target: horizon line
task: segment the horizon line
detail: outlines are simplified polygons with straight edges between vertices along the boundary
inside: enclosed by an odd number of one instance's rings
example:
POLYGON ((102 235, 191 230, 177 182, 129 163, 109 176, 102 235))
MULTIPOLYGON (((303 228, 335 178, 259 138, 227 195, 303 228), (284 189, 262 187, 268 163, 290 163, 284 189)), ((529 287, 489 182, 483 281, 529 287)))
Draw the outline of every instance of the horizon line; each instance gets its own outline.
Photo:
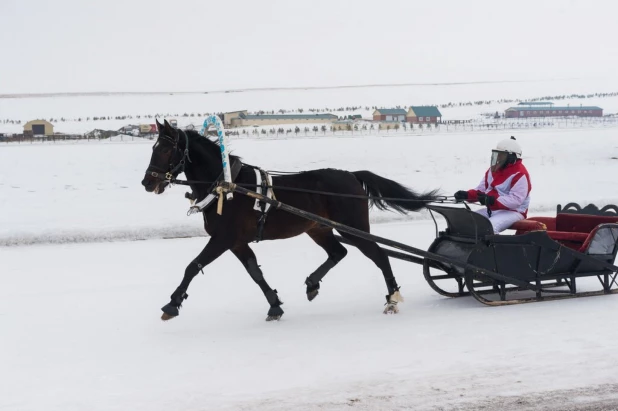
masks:
POLYGON ((548 79, 526 80, 504 80, 482 81, 449 82, 407 83, 362 84, 356 85, 317 86, 265 87, 213 90, 199 91, 100 91, 66 92, 26 93, 12 93, 0 94, 0 99, 34 98, 67 97, 104 96, 129 95, 150 95, 181 94, 185 95, 190 94, 217 94, 268 91, 290 91, 313 90, 347 89, 356 88, 404 87, 425 86, 452 86, 482 84, 517 83, 552 81, 577 80, 579 78, 567 78, 565 79, 548 79))

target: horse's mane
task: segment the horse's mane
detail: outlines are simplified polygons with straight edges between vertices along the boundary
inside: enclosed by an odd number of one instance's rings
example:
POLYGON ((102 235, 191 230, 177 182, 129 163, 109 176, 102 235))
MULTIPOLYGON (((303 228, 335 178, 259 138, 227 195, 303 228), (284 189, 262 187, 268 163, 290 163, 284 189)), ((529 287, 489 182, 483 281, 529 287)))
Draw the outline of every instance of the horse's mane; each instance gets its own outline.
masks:
MULTIPOLYGON (((203 136, 195 130, 184 130, 188 137, 190 142, 191 143, 215 155, 216 158, 220 159, 220 145, 218 139, 213 141, 212 139, 207 136, 203 136)), ((240 160, 242 159, 238 156, 230 154, 229 153, 230 161, 240 160)))
MULTIPOLYGON (((220 144, 217 138, 215 141, 207 136, 203 136, 195 130, 187 130, 183 131, 187 134, 190 143, 200 151, 200 149, 206 152, 215 159, 219 171, 221 166, 220 144)), ((289 176, 296 175, 302 175, 308 172, 306 171, 293 172, 277 171, 272 171, 267 171, 272 175, 285 175, 289 176)), ((254 167, 253 165, 243 162, 240 156, 229 154, 230 162, 240 161, 244 166, 254 167)))

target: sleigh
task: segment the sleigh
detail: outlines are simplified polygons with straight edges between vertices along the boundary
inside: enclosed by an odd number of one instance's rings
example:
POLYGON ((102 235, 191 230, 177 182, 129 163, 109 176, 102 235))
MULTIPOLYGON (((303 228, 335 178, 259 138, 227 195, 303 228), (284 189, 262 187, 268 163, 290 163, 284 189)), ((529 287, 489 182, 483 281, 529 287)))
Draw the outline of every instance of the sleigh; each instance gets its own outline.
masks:
POLYGON ((456 297, 471 295, 482 303, 492 305, 502 305, 562 298, 567 298, 615 293, 617 268, 614 263, 618 247, 618 207, 609 205, 600 209, 591 204, 583 208, 573 202, 563 208, 558 204, 556 217, 532 217, 516 222, 511 228, 516 233, 495 235, 489 220, 483 216, 468 209, 430 205, 430 210, 443 216, 447 223, 447 229, 439 234, 429 248, 428 252, 453 259, 454 263, 444 263, 426 257, 423 262, 423 273, 430 286, 441 295, 456 297), (590 289, 590 284, 578 288, 578 278, 597 277, 597 289, 590 289), (478 268, 489 270, 498 275, 479 272, 478 268))

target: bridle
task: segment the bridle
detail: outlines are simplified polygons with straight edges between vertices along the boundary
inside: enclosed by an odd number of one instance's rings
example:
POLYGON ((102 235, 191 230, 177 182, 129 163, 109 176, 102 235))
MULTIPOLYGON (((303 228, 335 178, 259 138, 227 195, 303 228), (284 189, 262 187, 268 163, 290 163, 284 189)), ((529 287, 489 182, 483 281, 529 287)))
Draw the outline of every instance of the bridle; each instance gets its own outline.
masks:
POLYGON ((182 157, 178 163, 174 167, 173 161, 175 153, 179 151, 179 139, 173 139, 165 134, 158 137, 174 145, 172 154, 170 157, 170 163, 167 170, 162 169, 162 168, 152 164, 149 165, 145 173, 161 181, 171 182, 171 180, 184 171, 186 160, 190 161, 188 146, 189 148, 188 136, 184 131, 177 129, 180 137, 181 133, 185 139, 185 148, 182 157))

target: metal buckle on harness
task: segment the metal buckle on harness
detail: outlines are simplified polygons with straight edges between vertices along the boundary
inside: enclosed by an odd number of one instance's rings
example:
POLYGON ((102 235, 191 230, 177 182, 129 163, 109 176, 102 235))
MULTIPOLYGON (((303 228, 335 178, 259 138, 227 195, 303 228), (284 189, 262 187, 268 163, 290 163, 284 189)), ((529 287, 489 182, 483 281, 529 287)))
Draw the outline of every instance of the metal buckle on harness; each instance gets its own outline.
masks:
POLYGON ((170 172, 167 172, 165 176, 167 181, 171 181, 171 180, 173 176, 170 172))

